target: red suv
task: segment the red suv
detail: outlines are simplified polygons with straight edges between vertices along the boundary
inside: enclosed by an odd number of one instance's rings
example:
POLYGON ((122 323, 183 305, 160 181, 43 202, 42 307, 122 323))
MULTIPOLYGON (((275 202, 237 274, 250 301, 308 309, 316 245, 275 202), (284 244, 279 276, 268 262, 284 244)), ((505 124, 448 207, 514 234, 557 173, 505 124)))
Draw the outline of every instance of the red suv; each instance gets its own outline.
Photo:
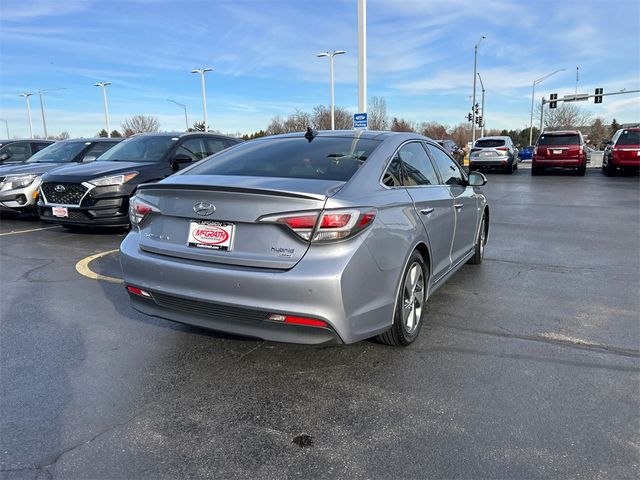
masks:
POLYGON ((603 172, 608 176, 614 176, 619 170, 640 170, 640 127, 619 129, 614 135, 607 145, 604 151, 602 167, 603 172))
POLYGON ((586 146, 581 132, 577 130, 567 130, 561 131, 545 132, 541 134, 534 149, 532 161, 532 175, 537 175, 541 173, 543 169, 552 167, 569 168, 574 169, 578 175, 584 176, 586 171, 587 156, 586 151, 586 146))

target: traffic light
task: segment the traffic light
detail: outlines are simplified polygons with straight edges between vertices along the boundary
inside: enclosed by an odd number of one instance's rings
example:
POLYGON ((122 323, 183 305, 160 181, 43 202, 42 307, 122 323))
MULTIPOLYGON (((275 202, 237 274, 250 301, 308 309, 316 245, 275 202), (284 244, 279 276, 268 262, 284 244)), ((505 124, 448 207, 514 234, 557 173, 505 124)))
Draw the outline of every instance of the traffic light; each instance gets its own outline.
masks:
POLYGON ((467 114, 467 119, 470 123, 472 121, 473 117, 472 113, 468 113, 470 114, 467 114))
POLYGON ((554 94, 550 94, 550 98, 549 109, 550 107, 552 109, 557 108, 557 102, 553 100, 557 100, 558 96, 557 94, 553 93, 554 94))
POLYGON ((603 88, 596 88, 595 91, 594 103, 597 104, 598 104, 602 103, 603 99, 603 88))
POLYGON ((479 105, 477 102, 474 107, 475 112, 476 116, 479 114, 479 105))
POLYGON ((483 118, 482 116, 478 116, 477 118, 476 116, 476 122, 478 126, 478 127, 482 127, 483 118))

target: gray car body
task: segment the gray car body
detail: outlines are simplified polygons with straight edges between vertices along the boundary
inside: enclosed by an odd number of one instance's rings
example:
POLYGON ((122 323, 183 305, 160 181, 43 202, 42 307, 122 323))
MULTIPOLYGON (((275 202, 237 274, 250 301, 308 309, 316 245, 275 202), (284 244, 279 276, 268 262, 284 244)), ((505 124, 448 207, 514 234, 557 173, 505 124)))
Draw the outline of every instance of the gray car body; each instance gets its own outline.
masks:
MULTIPOLYGON (((392 324, 402 275, 412 252, 421 251, 429 267, 427 298, 473 255, 483 211, 489 216, 487 200, 478 187, 437 185, 390 188, 381 183, 381 179, 393 156, 404 143, 415 141, 446 151, 427 138, 413 133, 361 132, 362 137, 378 139, 381 143, 348 182, 256 177, 223 177, 190 175, 188 170, 140 190, 136 196, 170 214, 195 217, 191 210, 196 201, 215 202, 221 217, 231 220, 252 222, 264 215, 280 212, 355 207, 376 207, 377 215, 371 226, 352 238, 328 244, 305 243, 275 226, 260 231, 266 242, 297 251, 292 257, 262 256, 230 259, 224 255, 190 251, 186 246, 169 245, 168 238, 182 233, 186 225, 173 225, 169 220, 131 231, 121 244, 121 261, 125 283, 161 295, 169 295, 205 307, 202 313, 194 313, 194 309, 168 308, 160 302, 131 295, 132 305, 144 313, 216 330, 270 340, 303 343, 354 342, 371 337, 388 329, 392 324), (318 318, 328 322, 330 329, 277 324, 273 322, 243 322, 205 314, 207 305, 318 318), (172 204, 163 195, 163 189, 172 192, 172 204)), ((355 136, 353 131, 341 132, 320 132, 319 135, 355 136)))

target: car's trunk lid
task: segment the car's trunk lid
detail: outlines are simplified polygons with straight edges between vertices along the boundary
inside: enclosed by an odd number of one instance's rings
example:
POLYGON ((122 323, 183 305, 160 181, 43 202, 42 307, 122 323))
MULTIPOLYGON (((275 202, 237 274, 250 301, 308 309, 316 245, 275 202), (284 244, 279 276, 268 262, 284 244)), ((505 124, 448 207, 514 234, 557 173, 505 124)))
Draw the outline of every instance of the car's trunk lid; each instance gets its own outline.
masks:
POLYGON ((191 260, 235 266, 280 269, 290 269, 302 259, 310 243, 298 237, 284 224, 258 222, 258 218, 286 212, 315 211, 322 210, 328 197, 340 189, 344 182, 321 180, 229 176, 177 175, 160 183, 141 186, 136 196, 158 209, 160 213, 153 213, 142 223, 140 231, 140 248, 148 252, 191 260), (227 233, 216 230, 224 241, 221 245, 208 245, 201 235, 206 233, 207 227, 220 227, 227 233))

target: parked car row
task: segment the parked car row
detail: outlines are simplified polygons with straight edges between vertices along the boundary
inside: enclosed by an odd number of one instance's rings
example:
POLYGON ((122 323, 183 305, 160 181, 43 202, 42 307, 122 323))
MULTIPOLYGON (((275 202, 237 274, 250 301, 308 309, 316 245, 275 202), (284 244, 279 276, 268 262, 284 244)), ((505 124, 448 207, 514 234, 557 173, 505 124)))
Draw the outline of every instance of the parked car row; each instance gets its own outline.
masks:
POLYGON ((37 212, 43 221, 61 224, 69 229, 87 226, 129 226, 128 214, 129 200, 139 184, 161 180, 188 164, 202 159, 241 141, 235 138, 206 133, 162 133, 137 135, 123 141, 111 138, 99 138, 61 141, 44 148, 22 164, 0 167, 0 211, 7 213, 37 212))
MULTIPOLYGON (((25 165, 2 168, 2 192, 36 199, 41 219, 71 227, 92 225, 133 226, 119 248, 123 278, 134 308, 144 313, 216 330, 271 340, 313 344, 329 342, 350 343, 374 336, 388 345, 407 346, 417 338, 425 318, 427 298, 465 263, 481 264, 489 230, 489 205, 481 190, 487 179, 479 172, 466 173, 445 148, 415 133, 334 131, 317 132, 310 129, 305 133, 281 135, 246 142, 206 133, 138 135, 120 142, 105 140, 72 140, 55 143, 25 165), (95 159, 98 148, 105 151, 95 159)), ((20 212, 23 204, 9 208, 20 212)))
POLYGON ((33 155, 43 149, 54 143, 54 140, 0 140, 0 165, 5 165, 13 163, 21 163, 26 161, 33 155))

